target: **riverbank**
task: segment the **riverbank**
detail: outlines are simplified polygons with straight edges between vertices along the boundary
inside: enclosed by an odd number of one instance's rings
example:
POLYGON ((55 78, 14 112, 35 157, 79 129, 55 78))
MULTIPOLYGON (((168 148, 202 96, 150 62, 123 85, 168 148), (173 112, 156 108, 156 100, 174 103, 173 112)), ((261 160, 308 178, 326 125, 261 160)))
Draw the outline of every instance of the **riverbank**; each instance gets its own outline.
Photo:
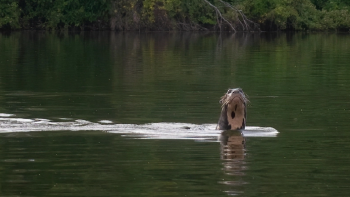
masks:
POLYGON ((290 0, 276 0, 272 1, 256 0, 229 0, 225 1, 217 0, 191 0, 187 1, 175 0, 90 0, 83 1, 79 0, 62 0, 53 2, 42 0, 5 0, 0 3, 0 30, 26 30, 30 29, 59 30, 65 29, 72 30, 101 30, 124 31, 218 31, 320 31, 350 31, 350 2, 343 0, 300 0, 296 1, 290 0))

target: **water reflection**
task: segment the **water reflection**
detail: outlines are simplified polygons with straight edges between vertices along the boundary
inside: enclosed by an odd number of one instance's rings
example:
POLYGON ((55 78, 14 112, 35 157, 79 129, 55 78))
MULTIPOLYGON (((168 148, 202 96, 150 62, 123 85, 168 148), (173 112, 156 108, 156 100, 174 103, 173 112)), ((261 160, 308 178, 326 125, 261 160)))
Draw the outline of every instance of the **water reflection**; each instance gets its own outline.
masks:
POLYGON ((228 180, 221 181, 221 183, 231 187, 225 192, 230 195, 236 195, 244 192, 240 188, 244 183, 243 178, 245 175, 244 170, 245 172, 245 161, 244 163, 245 155, 245 139, 241 131, 223 131, 220 136, 221 159, 223 160, 223 168, 224 174, 228 176, 228 180))
POLYGON ((223 131, 220 136, 221 150, 221 158, 224 160, 232 160, 234 159, 243 160, 245 155, 245 139, 241 132, 242 131, 233 131, 229 130, 227 131, 223 131))

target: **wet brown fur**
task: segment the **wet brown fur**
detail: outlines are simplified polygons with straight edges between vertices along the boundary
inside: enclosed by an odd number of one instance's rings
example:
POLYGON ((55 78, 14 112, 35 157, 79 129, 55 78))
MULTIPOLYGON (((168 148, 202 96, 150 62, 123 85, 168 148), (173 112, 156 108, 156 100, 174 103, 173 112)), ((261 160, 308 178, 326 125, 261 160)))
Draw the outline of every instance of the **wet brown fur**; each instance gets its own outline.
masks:
POLYGON ((221 98, 220 103, 222 104, 222 108, 220 117, 216 129, 221 130, 240 130, 245 129, 246 123, 247 112, 246 108, 248 100, 246 95, 244 93, 241 88, 238 88, 234 89, 229 89, 227 93, 222 97, 221 98))

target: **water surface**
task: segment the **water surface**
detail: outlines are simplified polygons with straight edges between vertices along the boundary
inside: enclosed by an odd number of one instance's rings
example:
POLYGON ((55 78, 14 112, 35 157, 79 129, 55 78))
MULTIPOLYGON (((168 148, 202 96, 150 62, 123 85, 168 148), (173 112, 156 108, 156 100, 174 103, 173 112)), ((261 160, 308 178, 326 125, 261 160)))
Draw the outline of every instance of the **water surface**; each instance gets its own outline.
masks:
POLYGON ((349 108, 350 71, 348 67, 350 56, 350 34, 233 34, 169 33, 130 33, 91 32, 71 33, 14 32, 0 34, 0 96, 1 130, 6 132, 0 134, 0 196, 226 196, 230 195, 247 196, 349 196, 349 138, 349 108), (211 129, 218 119, 220 110, 219 99, 227 89, 240 87, 249 95, 248 116, 247 126, 273 127, 279 131, 277 137, 247 136, 245 147, 235 144, 227 150, 220 140, 220 132, 211 129), (174 136, 166 138, 132 134, 128 131, 120 132, 106 132, 105 126, 162 124, 157 136, 174 136), (193 135, 185 135, 185 130, 177 130, 181 135, 170 135, 174 128, 166 129, 173 123, 198 127, 193 135), (64 125, 59 130, 51 129, 37 131, 31 128, 33 122, 48 126, 49 122, 64 125), (71 129, 65 124, 98 125, 98 129, 71 129), (17 123, 8 119, 18 119, 17 123))

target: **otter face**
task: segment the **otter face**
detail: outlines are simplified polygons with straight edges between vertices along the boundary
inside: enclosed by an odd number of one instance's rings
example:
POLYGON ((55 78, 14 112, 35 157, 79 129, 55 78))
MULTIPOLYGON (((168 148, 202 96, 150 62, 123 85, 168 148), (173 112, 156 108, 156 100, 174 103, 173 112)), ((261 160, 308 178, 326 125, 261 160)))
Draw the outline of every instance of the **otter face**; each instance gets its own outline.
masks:
POLYGON ((221 130, 238 130, 245 129, 246 123, 246 105, 248 101, 248 100, 245 94, 241 88, 237 88, 235 89, 229 89, 226 94, 222 97, 221 98, 220 102, 222 105, 222 109, 220 117, 216 129, 221 130))

